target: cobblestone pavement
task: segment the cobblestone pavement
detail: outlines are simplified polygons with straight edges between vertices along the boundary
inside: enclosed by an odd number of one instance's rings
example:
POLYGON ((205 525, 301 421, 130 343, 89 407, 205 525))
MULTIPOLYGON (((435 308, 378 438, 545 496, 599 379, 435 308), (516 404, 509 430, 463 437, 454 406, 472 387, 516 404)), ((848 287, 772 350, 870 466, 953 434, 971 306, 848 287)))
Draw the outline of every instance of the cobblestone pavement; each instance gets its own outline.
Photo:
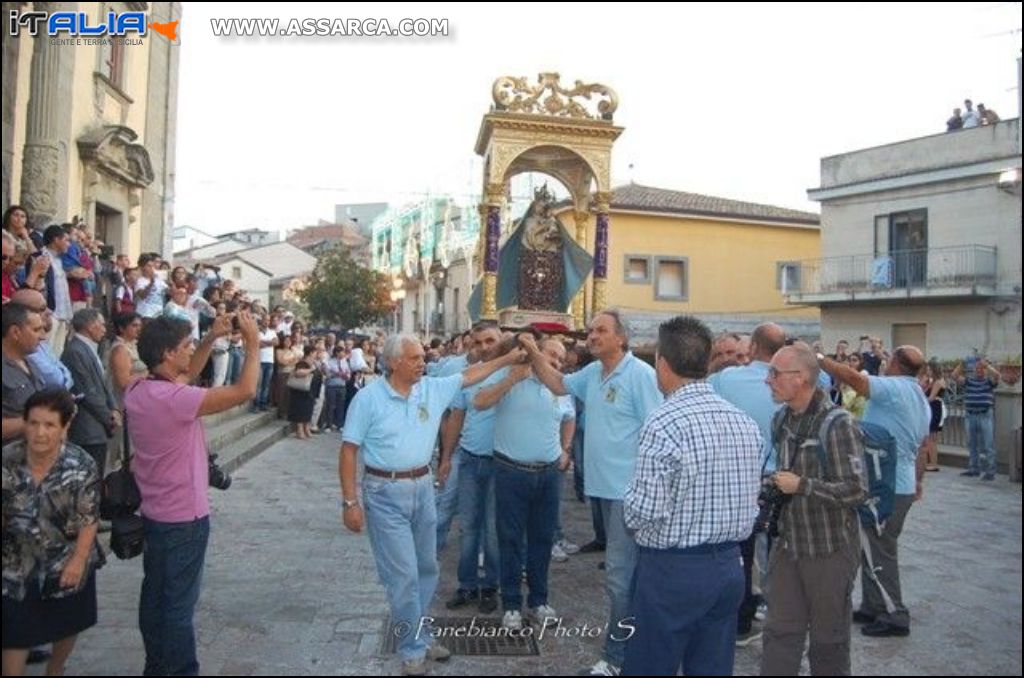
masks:
MULTIPOLYGON (((212 491, 213 526, 197 620, 201 671, 208 675, 388 674, 397 672, 397 660, 380 654, 388 609, 366 537, 345 532, 338 520, 337 435, 302 442, 287 438, 240 469, 229 492, 212 491)), ((1022 569, 1021 564, 1021 487, 1002 476, 994 484, 963 478, 949 468, 928 475, 925 499, 911 510, 901 545, 904 598, 912 613, 912 636, 901 639, 865 639, 854 629, 853 665, 854 675, 904 675, 1021 674, 1022 569)), ((581 631, 604 624, 607 611, 598 555, 577 555, 551 566, 551 604, 563 618, 563 633, 541 639, 539 657, 458 657, 434 670, 437 675, 571 674, 596 660, 601 642, 581 631)), ((137 603, 142 571, 141 559, 125 562, 112 560, 99 574, 100 623, 81 637, 67 668, 70 675, 130 675, 142 672, 142 644, 137 628, 137 603)), ((575 501, 567 484, 561 512, 567 536, 580 544, 590 539, 589 508, 575 501)), ((455 588, 456 535, 443 555, 441 583, 432 614, 445 616, 443 602, 455 588)), ((755 675, 759 668, 760 644, 737 650, 736 675, 755 675)))

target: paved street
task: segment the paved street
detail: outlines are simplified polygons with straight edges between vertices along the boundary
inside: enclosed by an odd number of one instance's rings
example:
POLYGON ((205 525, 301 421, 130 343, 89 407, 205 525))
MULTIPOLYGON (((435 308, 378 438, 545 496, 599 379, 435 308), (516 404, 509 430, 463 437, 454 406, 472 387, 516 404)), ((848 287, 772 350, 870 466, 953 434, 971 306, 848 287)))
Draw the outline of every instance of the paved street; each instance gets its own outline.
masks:
MULTIPOLYGON (((376 576, 367 538, 346 533, 338 522, 337 435, 304 442, 288 439, 277 444, 236 472, 234 486, 225 493, 213 491, 213 528, 197 621, 202 672, 209 675, 389 674, 397 671, 397 660, 380 656, 387 606, 376 576)), ((902 543, 904 596, 913 616, 912 636, 902 639, 868 640, 854 632, 853 673, 863 675, 902 675, 1021 674, 1021 485, 1009 483, 1003 475, 995 484, 960 478, 952 468, 928 476, 926 499, 911 511, 902 543)), ((81 638, 68 666, 68 674, 125 675, 141 673, 143 654, 136 618, 142 559, 124 562, 112 560, 99 574, 100 624, 81 638)), ((547 638, 540 642, 541 656, 520 658, 455 657, 447 666, 437 666, 437 675, 567 674, 587 665, 598 656, 599 638, 547 638)), ((604 624, 606 608, 598 555, 576 555, 566 563, 552 565, 551 602, 569 629, 604 624)), ((566 535, 581 544, 589 539, 589 510, 565 493, 563 513, 566 535)), ((454 548, 449 547, 443 558, 442 581, 434 611, 439 617, 445 613, 442 602, 454 590, 454 548)), ((737 675, 756 675, 761 645, 737 650, 737 675)))

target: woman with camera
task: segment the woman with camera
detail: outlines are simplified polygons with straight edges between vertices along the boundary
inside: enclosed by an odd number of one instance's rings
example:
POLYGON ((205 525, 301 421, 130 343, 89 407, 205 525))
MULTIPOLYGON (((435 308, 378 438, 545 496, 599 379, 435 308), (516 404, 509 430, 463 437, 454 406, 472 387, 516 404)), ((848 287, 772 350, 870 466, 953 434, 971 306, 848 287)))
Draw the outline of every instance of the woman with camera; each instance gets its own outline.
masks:
POLYGON ((4 675, 23 675, 30 648, 53 642, 53 649, 46 675, 61 675, 79 633, 97 624, 95 570, 106 562, 96 540, 99 515, 99 474, 92 456, 65 439, 76 408, 71 394, 62 389, 37 392, 26 401, 24 410, 25 436, 3 449, 2 488, 3 560, 2 598, 3 630, 2 666, 4 675))

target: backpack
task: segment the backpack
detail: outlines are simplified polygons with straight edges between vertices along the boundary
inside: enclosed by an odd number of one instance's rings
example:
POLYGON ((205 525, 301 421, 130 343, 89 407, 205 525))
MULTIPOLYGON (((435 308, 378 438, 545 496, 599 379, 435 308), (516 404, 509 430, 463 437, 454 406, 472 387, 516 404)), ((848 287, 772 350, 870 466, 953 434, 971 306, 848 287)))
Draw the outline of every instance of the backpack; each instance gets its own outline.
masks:
MULTIPOLYGON (((883 427, 876 424, 854 420, 854 426, 863 441, 863 454, 860 467, 867 497, 857 509, 861 524, 864 528, 871 529, 880 535, 888 518, 893 512, 895 496, 897 457, 896 439, 883 427)), ((850 415, 845 409, 837 407, 828 412, 819 429, 817 452, 823 475, 828 467, 826 445, 828 433, 834 422, 841 417, 850 415)), ((777 444, 785 409, 780 409, 773 424, 773 443, 777 444)))
MULTIPOLYGON (((897 461, 897 447, 895 438, 883 426, 858 420, 853 423, 863 439, 862 471, 866 485, 867 498, 858 508, 861 523, 865 528, 874 529, 878 535, 881 535, 885 522, 893 512, 895 497, 897 461)), ((827 458, 825 443, 830 426, 845 411, 836 407, 826 417, 821 426, 820 433, 819 460, 824 470, 827 458)))

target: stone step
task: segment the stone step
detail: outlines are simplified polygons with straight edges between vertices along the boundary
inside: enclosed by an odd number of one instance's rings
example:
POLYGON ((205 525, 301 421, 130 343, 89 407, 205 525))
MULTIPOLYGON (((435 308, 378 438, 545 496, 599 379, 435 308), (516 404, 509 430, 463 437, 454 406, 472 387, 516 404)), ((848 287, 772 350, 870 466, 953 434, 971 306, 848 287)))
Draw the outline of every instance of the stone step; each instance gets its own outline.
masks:
MULTIPOLYGON (((219 454, 219 449, 229 445, 241 439, 251 432, 276 420, 276 410, 257 413, 252 413, 246 408, 240 409, 234 407, 230 417, 222 418, 212 426, 204 417, 207 444, 210 451, 219 454)), ((218 417, 228 413, 219 413, 213 417, 218 417)))
POLYGON ((245 404, 234 407, 223 412, 205 416, 203 420, 208 432, 211 428, 237 417, 248 412, 250 404, 245 402, 245 404))
POLYGON ((248 429, 244 436, 217 448, 211 447, 211 451, 218 455, 217 463, 226 473, 233 473, 244 464, 287 436, 292 427, 291 423, 278 419, 271 418, 261 422, 258 426, 248 429))

